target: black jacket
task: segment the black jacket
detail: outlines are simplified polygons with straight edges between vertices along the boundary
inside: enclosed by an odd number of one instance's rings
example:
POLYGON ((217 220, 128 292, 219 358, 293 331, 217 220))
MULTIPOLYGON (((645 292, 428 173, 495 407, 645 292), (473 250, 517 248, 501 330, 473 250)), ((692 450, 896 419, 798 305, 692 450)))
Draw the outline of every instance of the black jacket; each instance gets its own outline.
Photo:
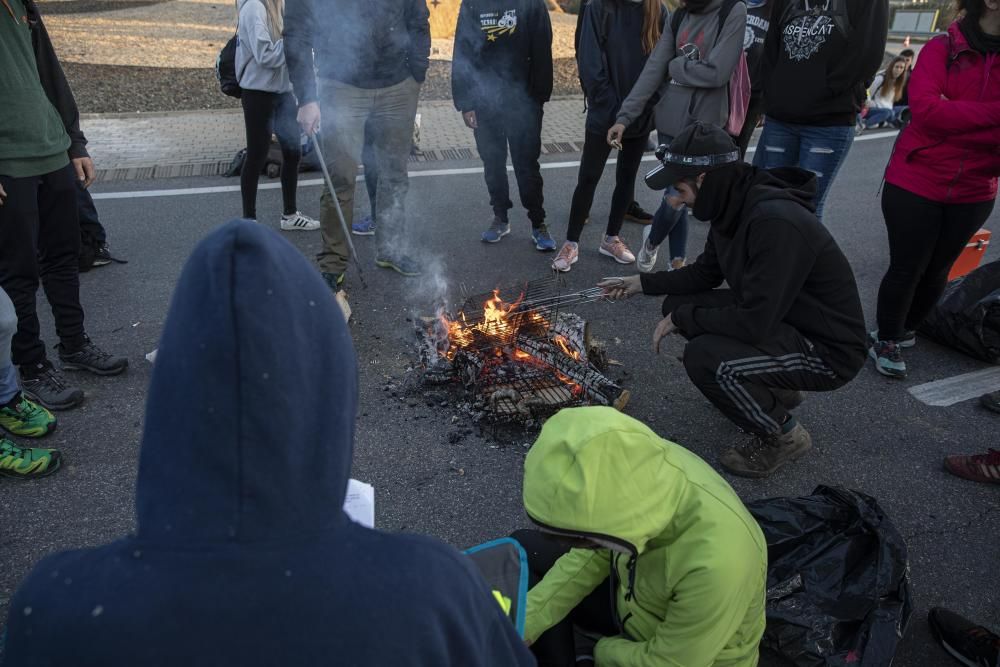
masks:
POLYGON ((648 294, 692 294, 714 289, 727 282, 736 297, 736 305, 724 308, 706 308, 689 305, 674 310, 672 317, 679 329, 689 337, 712 334, 734 338, 754 346, 769 339, 782 324, 794 327, 820 349, 822 357, 843 380, 853 378, 863 365, 866 355, 866 332, 859 294, 851 266, 832 236, 815 216, 813 201, 817 181, 812 173, 793 168, 764 171, 744 164, 709 173, 701 187, 693 213, 699 219, 712 221, 705 249, 693 264, 676 271, 642 275, 643 291, 648 294))
POLYGON ((853 126, 866 96, 866 89, 883 62, 887 36, 889 11, 888 0, 774 0, 770 28, 765 45, 765 107, 767 115, 783 122, 817 126, 853 126), (830 10, 817 14, 812 13, 826 7, 830 10))
POLYGON ((748 5, 747 14, 747 27, 744 44, 744 49, 747 55, 748 67, 751 79, 751 97, 756 100, 763 98, 764 90, 764 47, 769 30, 775 0, 766 0, 763 4, 752 7, 748 5))
MULTIPOLYGON (((586 132, 605 135, 615 121, 622 102, 628 95, 639 76, 649 57, 642 47, 643 4, 624 0, 591 0, 584 6, 577 57, 580 78, 587 96, 587 108, 586 132)), ((660 98, 657 94, 647 105, 646 111, 626 129, 625 136, 630 138, 648 135, 654 128, 653 109, 660 98)), ((661 16, 661 30, 666 16, 665 10, 661 16)))
POLYGON ((342 509, 351 466, 358 397, 358 366, 348 327, 324 282, 294 246, 265 227, 237 220, 215 230, 197 246, 180 276, 165 325, 149 390, 136 489, 137 533, 99 547, 64 552, 42 559, 12 598, 5 661, 10 667, 209 666, 269 667, 279 665, 496 667, 535 664, 515 630, 468 559, 434 538, 370 530, 351 521, 342 509))
POLYGON ((553 87, 552 36, 551 23, 544 0, 463 0, 457 23, 452 66, 452 90, 455 107, 462 112, 486 108, 494 110, 509 108, 521 102, 545 103, 550 99, 553 87))
POLYGON ((317 100, 315 75, 364 89, 382 88, 397 84, 411 76, 418 82, 423 82, 428 68, 431 42, 428 11, 425 0, 288 0, 285 7, 284 48, 290 76, 300 106, 317 100))
POLYGON ((90 157, 86 148, 87 141, 80 127, 80 115, 71 89, 59 62, 36 4, 33 0, 25 0, 25 2, 39 78, 47 96, 61 117, 71 141, 68 153, 71 159, 90 157))

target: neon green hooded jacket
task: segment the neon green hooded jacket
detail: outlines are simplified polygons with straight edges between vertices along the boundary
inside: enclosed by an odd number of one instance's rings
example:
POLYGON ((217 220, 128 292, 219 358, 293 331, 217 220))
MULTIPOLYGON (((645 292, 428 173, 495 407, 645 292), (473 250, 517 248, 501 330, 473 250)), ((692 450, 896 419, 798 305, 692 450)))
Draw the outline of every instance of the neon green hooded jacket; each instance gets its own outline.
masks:
POLYGON ((525 640, 533 641, 561 620, 610 575, 616 585, 617 618, 622 634, 600 640, 594 653, 598 667, 754 667, 758 661, 758 646, 765 627, 766 543, 761 530, 728 483, 697 455, 661 438, 643 424, 611 408, 591 407, 563 410, 548 421, 526 459, 523 495, 527 515, 544 529, 567 535, 589 537, 611 548, 570 550, 528 594, 525 640))

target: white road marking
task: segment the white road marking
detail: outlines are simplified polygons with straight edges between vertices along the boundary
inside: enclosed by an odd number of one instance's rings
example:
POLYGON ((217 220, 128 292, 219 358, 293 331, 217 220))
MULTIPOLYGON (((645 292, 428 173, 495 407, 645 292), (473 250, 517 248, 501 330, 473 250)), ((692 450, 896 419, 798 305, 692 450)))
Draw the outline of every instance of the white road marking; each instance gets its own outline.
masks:
MULTIPOLYGON (((190 196, 240 192, 240 185, 207 187, 96 193, 91 196, 96 200, 131 199, 176 196, 190 196)), ((436 169, 412 171, 407 174, 412 178, 483 174, 483 167, 471 167, 469 168, 436 169)), ((547 170, 579 167, 580 161, 543 162, 540 169, 547 170)), ((871 141, 896 136, 898 132, 881 132, 857 137, 854 141, 871 141)), ((299 180, 298 187, 322 186, 322 179, 299 180)), ((258 190, 280 189, 280 182, 259 184, 258 190)), ((644 162, 654 161, 656 157, 649 155, 643 158, 644 162)), ((609 159, 608 164, 616 164, 617 159, 609 159)), ((751 147, 747 153, 755 152, 755 147, 751 147)), ((508 165, 507 171, 512 173, 513 167, 508 165)), ((364 177, 358 176, 357 180, 361 181, 364 177)))
POLYGON ((909 388, 909 393, 925 404, 937 407, 946 407, 981 396, 990 392, 1000 390, 1000 367, 985 369, 919 385, 909 388))

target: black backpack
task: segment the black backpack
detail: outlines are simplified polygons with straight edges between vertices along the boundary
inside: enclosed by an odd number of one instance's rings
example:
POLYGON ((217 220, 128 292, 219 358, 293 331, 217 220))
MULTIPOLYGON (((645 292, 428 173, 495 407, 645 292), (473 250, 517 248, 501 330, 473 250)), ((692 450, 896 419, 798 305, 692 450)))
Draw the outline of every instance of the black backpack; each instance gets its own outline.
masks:
MULTIPOLYGON (((718 19, 718 25, 716 39, 717 41, 720 36, 725 23, 729 15, 736 4, 745 0, 725 0, 719 10, 718 19)), ((676 42, 677 34, 683 20, 689 11, 682 7, 675 11, 671 17, 671 29, 675 42, 675 51, 677 47, 676 42)))
MULTIPOLYGON (((599 28, 598 33, 598 37, 599 41, 602 45, 606 43, 609 31, 609 26, 611 15, 607 3, 602 0, 588 0, 581 5, 578 15, 574 37, 574 51, 579 73, 579 48, 583 23, 584 13, 588 5, 592 7, 592 12, 599 28)), ((587 93, 581 77, 579 78, 581 89, 586 97, 587 93)))
POLYGON ((236 98, 241 98, 242 92, 238 79, 236 71, 235 62, 236 50, 238 42, 238 34, 234 34, 221 50, 218 55, 215 67, 216 74, 222 93, 228 96, 236 98))

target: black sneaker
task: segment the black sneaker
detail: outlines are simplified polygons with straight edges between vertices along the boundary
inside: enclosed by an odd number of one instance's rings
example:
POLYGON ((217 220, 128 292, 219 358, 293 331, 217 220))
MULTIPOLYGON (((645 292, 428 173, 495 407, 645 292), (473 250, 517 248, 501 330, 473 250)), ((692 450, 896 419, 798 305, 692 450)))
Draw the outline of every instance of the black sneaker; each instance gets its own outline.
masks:
POLYGON ((20 366, 22 393, 31 400, 51 410, 67 410, 76 407, 84 401, 84 393, 81 389, 68 386, 63 377, 49 363, 45 362, 31 367, 20 366))
POLYGON ((84 370, 102 376, 113 376, 121 373, 129 366, 126 358, 113 356, 103 351, 85 335, 83 345, 79 350, 69 353, 65 349, 61 343, 56 347, 64 370, 84 370))
POLYGON ((638 202, 633 201, 626 211, 624 217, 624 221, 644 225, 652 224, 653 220, 653 215, 643 209, 638 202))
POLYGON ((91 266, 95 267, 105 266, 112 263, 113 259, 110 253, 108 244, 104 243, 99 246, 95 252, 94 259, 91 266))
POLYGON ((943 608, 935 607, 928 612, 928 621, 932 634, 945 650, 961 663, 969 667, 997 667, 1000 663, 1000 637, 982 626, 978 626, 958 615, 943 608))
POLYGON ((388 256, 381 256, 376 258, 376 265, 382 268, 392 269, 404 276, 411 277, 421 276, 422 270, 420 265, 415 261, 404 255, 394 257, 388 256))

